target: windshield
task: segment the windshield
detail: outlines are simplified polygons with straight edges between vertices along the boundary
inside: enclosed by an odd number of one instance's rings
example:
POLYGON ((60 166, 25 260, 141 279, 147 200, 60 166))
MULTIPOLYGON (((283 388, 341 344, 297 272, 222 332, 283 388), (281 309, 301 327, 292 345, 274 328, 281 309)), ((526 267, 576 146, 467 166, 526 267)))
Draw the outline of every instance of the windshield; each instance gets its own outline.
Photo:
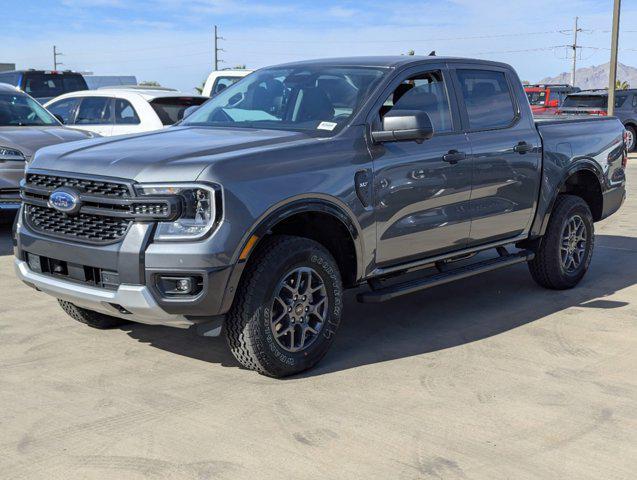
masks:
POLYGON ((535 90, 537 91, 526 91, 526 92, 530 105, 544 105, 546 100, 546 90, 539 90, 541 91, 535 90))
POLYGON ((35 126, 60 125, 56 119, 33 99, 23 94, 0 93, 0 126, 35 126))
POLYGON ((346 67, 331 67, 322 65, 264 69, 251 74, 235 84, 230 86, 211 99, 184 121, 184 125, 275 129, 314 132, 319 134, 332 133, 340 129, 353 117, 372 90, 376 87, 386 71, 380 68, 346 67))
POLYGON ((35 98, 46 98, 55 97, 67 93, 87 89, 86 83, 81 75, 77 74, 30 73, 29 73, 25 77, 24 91, 35 98))

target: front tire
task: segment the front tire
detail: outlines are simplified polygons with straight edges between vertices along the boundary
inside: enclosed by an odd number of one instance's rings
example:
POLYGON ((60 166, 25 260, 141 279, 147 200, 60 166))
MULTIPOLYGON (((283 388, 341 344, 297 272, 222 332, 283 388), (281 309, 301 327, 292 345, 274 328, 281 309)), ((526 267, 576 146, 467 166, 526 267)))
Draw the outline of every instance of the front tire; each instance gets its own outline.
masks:
POLYGON ((252 257, 244 273, 232 308, 227 317, 225 331, 228 344, 237 361, 247 368, 272 377, 284 377, 309 369, 321 360, 331 345, 339 326, 342 308, 342 282, 338 267, 333 257, 321 244, 309 239, 289 236, 275 236, 264 240, 252 257))
POLYGON ((93 328, 100 329, 109 329, 118 327, 127 323, 127 321, 119 318, 106 315, 79 307, 70 302, 64 300, 58 299, 58 303, 65 312, 74 319, 93 328))
POLYGON ((560 290, 572 288, 577 285, 587 272, 592 258, 594 243, 594 227, 592 215, 587 204, 582 198, 571 195, 560 195, 556 201, 547 229, 534 258, 529 264, 530 272, 537 283, 546 288, 560 290))

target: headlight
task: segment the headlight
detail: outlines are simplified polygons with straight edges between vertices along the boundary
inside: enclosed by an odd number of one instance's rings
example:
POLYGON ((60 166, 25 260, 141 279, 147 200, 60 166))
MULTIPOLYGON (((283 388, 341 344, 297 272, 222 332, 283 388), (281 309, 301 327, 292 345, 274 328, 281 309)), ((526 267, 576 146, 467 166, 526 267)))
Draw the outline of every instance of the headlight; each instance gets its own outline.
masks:
POLYGON ((23 153, 17 149, 6 147, 0 146, 0 161, 25 161, 25 157, 23 153))
POLYGON ((175 221, 158 223, 155 235, 155 240, 193 240, 203 237, 212 227, 216 220, 216 213, 215 190, 210 186, 199 184, 159 184, 155 185, 140 185, 135 187, 138 195, 147 196, 179 196, 182 200, 181 216, 175 221))

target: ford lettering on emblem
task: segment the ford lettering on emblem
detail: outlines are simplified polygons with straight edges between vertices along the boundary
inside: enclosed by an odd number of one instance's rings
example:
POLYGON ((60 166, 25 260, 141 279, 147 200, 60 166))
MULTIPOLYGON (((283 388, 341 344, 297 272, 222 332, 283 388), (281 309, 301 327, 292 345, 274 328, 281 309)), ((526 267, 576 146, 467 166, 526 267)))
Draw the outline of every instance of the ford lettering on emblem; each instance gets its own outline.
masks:
POLYGON ((79 193, 71 189, 57 189, 52 192, 49 198, 48 204, 50 207, 67 214, 73 214, 79 212, 81 205, 79 193))

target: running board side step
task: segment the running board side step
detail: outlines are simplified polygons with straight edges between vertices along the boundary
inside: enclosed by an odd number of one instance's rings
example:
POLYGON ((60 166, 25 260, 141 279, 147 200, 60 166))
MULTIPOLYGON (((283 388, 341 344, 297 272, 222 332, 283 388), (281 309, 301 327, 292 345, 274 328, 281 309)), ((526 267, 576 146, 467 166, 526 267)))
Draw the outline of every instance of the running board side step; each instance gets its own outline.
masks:
POLYGON ((531 261, 535 255, 533 252, 524 250, 513 254, 507 254, 494 258, 452 269, 425 277, 412 280, 405 282, 392 285, 386 287, 374 288, 371 290, 357 294, 357 300, 362 303, 379 303, 404 295, 430 288, 491 271, 510 266, 531 261))

